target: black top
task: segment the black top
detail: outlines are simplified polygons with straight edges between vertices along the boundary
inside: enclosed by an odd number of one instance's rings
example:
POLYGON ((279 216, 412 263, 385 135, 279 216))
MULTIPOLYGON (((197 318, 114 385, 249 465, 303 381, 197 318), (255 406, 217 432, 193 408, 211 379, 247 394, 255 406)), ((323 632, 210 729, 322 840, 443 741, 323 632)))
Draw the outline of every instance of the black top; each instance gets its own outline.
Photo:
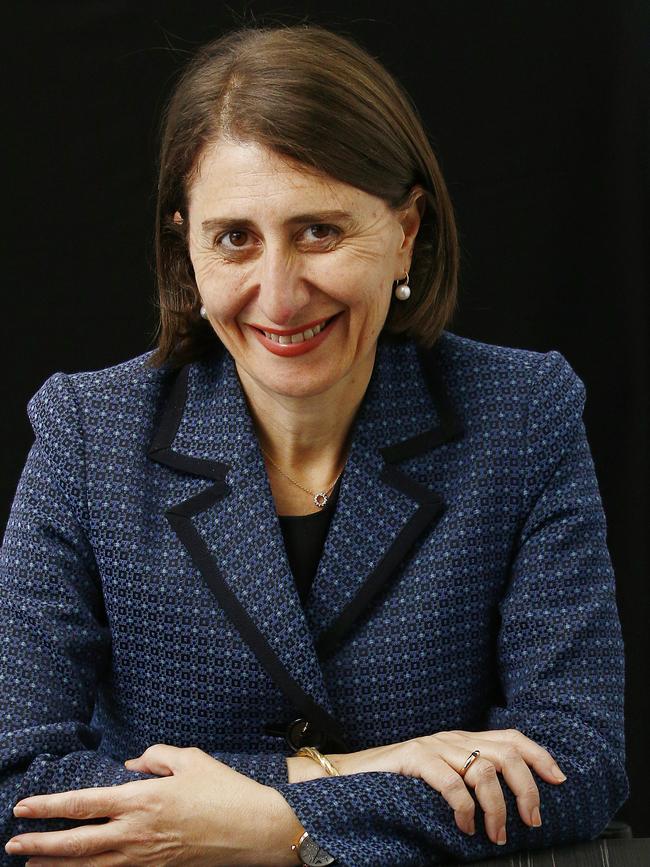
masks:
POLYGON ((324 507, 316 513, 293 516, 278 516, 289 561, 301 601, 304 605, 312 585, 335 508, 342 477, 339 477, 324 507))

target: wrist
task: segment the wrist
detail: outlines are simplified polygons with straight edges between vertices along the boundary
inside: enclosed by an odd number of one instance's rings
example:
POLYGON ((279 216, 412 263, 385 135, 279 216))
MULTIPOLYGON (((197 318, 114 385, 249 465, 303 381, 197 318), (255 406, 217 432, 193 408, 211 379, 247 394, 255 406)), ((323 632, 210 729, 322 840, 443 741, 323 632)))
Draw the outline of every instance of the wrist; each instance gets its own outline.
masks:
POLYGON ((328 753, 326 756, 342 777, 356 772, 355 771, 354 765, 356 753, 344 753, 340 754, 328 753))
POLYGON ((250 863, 251 867, 297 867, 301 862, 297 854, 291 848, 292 844, 304 833, 304 828, 291 807, 282 795, 275 789, 271 787, 264 787, 268 790, 266 807, 260 814, 260 840, 264 842, 258 851, 262 860, 250 863))
POLYGON ((308 757, 301 756, 297 757, 293 756, 287 758, 288 776, 288 782, 293 783, 302 782, 327 776, 325 769, 319 763, 308 757))

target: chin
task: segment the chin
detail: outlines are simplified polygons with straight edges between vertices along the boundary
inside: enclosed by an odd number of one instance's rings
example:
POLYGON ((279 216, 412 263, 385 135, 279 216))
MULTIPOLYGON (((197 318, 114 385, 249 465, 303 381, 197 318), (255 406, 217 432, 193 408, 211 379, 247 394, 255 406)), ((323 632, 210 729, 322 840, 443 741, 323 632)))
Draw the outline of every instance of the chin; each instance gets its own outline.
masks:
POLYGON ((327 391, 338 381, 339 377, 329 377, 325 378, 318 376, 308 376, 297 374, 291 377, 284 375, 274 378, 268 377, 268 371, 266 376, 261 377, 255 376, 254 379, 266 390, 285 397, 306 398, 320 394, 327 391))

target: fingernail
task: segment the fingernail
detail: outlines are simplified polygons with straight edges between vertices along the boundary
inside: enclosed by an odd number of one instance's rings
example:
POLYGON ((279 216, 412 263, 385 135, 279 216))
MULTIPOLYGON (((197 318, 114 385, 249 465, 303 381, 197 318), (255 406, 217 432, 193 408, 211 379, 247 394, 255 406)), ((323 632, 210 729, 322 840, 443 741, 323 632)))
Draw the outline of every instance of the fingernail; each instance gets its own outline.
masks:
POLYGON ((21 816, 26 817, 32 815, 32 812, 30 808, 26 806, 22 806, 18 805, 20 806, 15 806, 13 811, 15 816, 21 816))
POLYGON ((562 782, 566 780, 567 778, 557 766, 555 766, 552 770, 552 774, 558 781, 562 782))
POLYGON ((10 841, 6 844, 5 849, 8 854, 12 854, 20 852, 23 850, 22 844, 19 842, 14 842, 10 841))
POLYGON ((536 805, 531 812, 531 818, 533 827, 540 827, 542 823, 540 812, 538 807, 536 805))
POLYGON ((497 845, 505 845, 506 841, 507 841, 506 830, 505 826, 500 829, 497 838, 497 845))

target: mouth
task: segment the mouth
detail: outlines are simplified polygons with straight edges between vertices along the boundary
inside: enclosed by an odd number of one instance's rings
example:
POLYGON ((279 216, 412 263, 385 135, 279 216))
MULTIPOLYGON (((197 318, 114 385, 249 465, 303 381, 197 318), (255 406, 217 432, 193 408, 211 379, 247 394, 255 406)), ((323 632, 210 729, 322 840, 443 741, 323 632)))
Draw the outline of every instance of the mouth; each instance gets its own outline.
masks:
POLYGON ((265 348, 275 355, 283 357, 292 357, 306 353, 316 349, 326 340, 344 311, 339 311, 338 313, 326 319, 310 323, 309 327, 301 331, 296 330, 278 333, 269 331, 248 323, 255 337, 265 348))
POLYGON ((300 330, 296 329, 281 332, 276 330, 266 330, 254 325, 250 326, 262 334, 269 340, 280 345, 294 345, 309 341, 315 337, 324 330, 339 316, 342 311, 326 319, 310 323, 309 327, 300 330))

